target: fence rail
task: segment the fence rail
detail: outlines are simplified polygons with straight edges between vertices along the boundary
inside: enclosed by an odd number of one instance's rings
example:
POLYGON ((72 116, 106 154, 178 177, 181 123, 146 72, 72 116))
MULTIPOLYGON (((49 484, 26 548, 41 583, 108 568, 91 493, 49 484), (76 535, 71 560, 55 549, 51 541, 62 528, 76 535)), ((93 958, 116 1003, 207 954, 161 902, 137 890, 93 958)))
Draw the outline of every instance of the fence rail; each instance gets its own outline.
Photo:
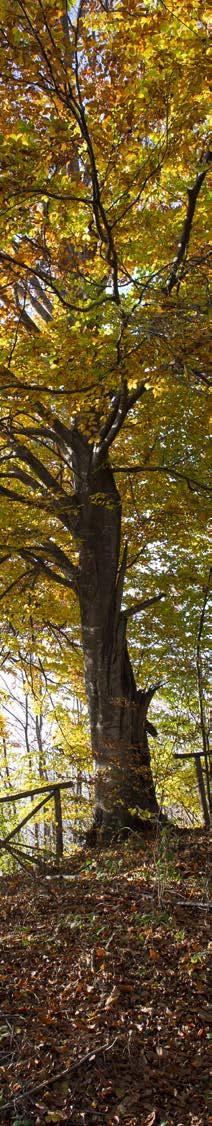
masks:
POLYGON ((175 752, 175 760, 193 760, 195 766, 197 782, 199 793, 200 803, 205 827, 209 829, 211 821, 211 811, 212 807, 211 802, 210 773, 211 756, 209 751, 206 759, 205 750, 197 752, 175 752), (203 768, 201 760, 203 758, 205 765, 203 768))
MULTIPOLYGON (((74 782, 70 780, 66 781, 52 782, 47 783, 41 787, 35 786, 27 790, 17 791, 0 797, 0 804, 15 802, 27 797, 31 798, 36 795, 45 795, 25 816, 7 835, 5 838, 0 839, 0 852, 7 851, 13 854, 9 843, 43 806, 47 805, 49 801, 54 800, 55 814, 56 838, 56 848, 55 852, 56 858, 56 862, 60 862, 63 856, 63 827, 62 810, 61 791, 68 789, 74 790, 74 782)), ((77 800, 78 803, 81 797, 74 792, 70 795, 71 801, 77 800)), ((83 797, 83 801, 89 801, 87 797, 83 797)))
MULTIPOLYGON (((64 848, 63 843, 63 822, 61 792, 67 789, 74 791, 70 796, 71 801, 77 800, 78 803, 81 799, 80 795, 76 794, 74 780, 60 781, 46 783, 42 786, 36 786, 23 790, 11 792, 8 794, 0 795, 0 804, 14 803, 24 798, 32 798, 37 795, 45 795, 30 810, 6 836, 6 837, 0 840, 0 852, 7 851, 18 859, 18 854, 14 852, 11 846, 11 842, 24 826, 26 826, 36 813, 54 799, 56 837, 55 846, 55 854, 56 864, 62 860, 64 848)), ((201 806, 203 815, 204 823, 207 828, 210 824, 211 800, 209 782, 209 763, 207 763, 207 771, 202 767, 201 758, 205 759, 205 751, 196 753, 194 752, 181 752, 175 753, 175 759, 180 760, 184 760, 193 759, 195 766, 201 806)), ((90 802, 88 797, 83 796, 83 801, 90 802)))

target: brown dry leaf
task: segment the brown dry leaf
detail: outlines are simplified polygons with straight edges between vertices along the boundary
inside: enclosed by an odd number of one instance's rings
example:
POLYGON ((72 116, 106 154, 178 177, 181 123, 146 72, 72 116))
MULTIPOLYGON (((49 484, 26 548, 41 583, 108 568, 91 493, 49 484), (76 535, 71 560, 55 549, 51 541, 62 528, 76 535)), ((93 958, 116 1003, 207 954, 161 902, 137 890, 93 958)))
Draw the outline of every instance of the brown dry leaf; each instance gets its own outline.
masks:
POLYGON ((150 957, 152 961, 158 961, 159 959, 159 954, 157 950, 156 951, 154 947, 151 947, 149 951, 149 957, 150 957))
MULTIPOLYGON (((75 991, 76 994, 78 995, 82 993, 85 987, 84 988, 84 983, 81 981, 80 980, 77 984, 75 991)), ((71 988, 71 987, 72 986, 68 987, 71 988)))
POLYGON ((133 990, 133 983, 131 982, 129 982, 125 981, 127 982, 122 982, 119 987, 120 992, 123 993, 131 993, 133 990))
POLYGON ((203 1064, 203 1060, 202 1056, 196 1056, 192 1061, 192 1067, 196 1069, 202 1068, 203 1064))
POLYGON ((155 1126, 155 1125, 157 1118, 157 1114, 156 1110, 153 1110, 148 1116, 145 1120, 144 1126, 155 1126))
MULTIPOLYGON (((79 875, 69 891, 63 883, 57 885, 57 905, 55 886, 49 899, 47 920, 47 882, 41 886, 27 881, 26 891, 20 876, 20 894, 11 920, 11 900, 5 883, 5 921, 0 924, 6 936, 11 925, 10 964, 1 944, 1 970, 8 983, 5 993, 5 1013, 2 1017, 2 1028, 11 1027, 14 1034, 11 1053, 7 1059, 7 1066, 0 1069, 5 1101, 14 1101, 14 1093, 20 1093, 24 1122, 27 1111, 24 1101, 26 1086, 33 1088, 41 1080, 45 1084, 42 1098, 36 1104, 37 1126, 62 1126, 72 1120, 75 1124, 92 1114, 96 1125, 101 1120, 111 1126, 115 1126, 115 1115, 121 1126, 157 1126, 160 1120, 174 1126, 176 1115, 191 1126, 204 1126, 205 1078, 203 1056, 207 1052, 206 1025, 209 1016, 207 972, 197 964, 195 973, 189 974, 190 959, 194 953, 205 950, 209 928, 208 915, 175 903, 173 923, 161 923, 161 909, 154 903, 154 925, 145 940, 145 949, 142 967, 137 928, 124 943, 126 921, 140 905, 140 882, 136 881, 134 851, 132 880, 130 863, 118 902, 109 881, 99 900, 99 881, 82 889, 80 907, 84 922, 76 941, 67 929, 66 945, 51 948, 52 931, 55 927, 55 905, 59 920, 72 910, 74 917, 79 910, 79 875), (29 919, 29 934, 39 932, 34 964, 34 950, 24 945, 20 953, 16 942, 19 914, 29 919), (93 1060, 83 1074, 83 1082, 76 1076, 70 1090, 70 1070, 77 1057, 84 1057, 88 1052, 93 1060), (87 925, 89 911, 95 912, 101 925, 101 939, 87 925), (110 956, 107 951, 113 930, 117 933, 117 917, 120 923, 120 942, 114 942, 110 956), (91 969, 102 978, 102 957, 104 961, 103 994, 100 980, 92 984, 91 969), (195 1093, 195 1108, 191 1124, 190 1079, 195 1093), (69 1074, 56 1083, 56 1075, 65 1068, 69 1074), (45 919, 45 940, 40 941, 40 931, 45 919), (48 1085, 49 1077, 54 1075, 53 1091, 48 1085), (125 1073, 130 1049, 130 1073, 125 1073), (185 941, 181 943, 180 936, 182 926, 185 932, 185 941), (108 1036, 108 1053, 103 1051, 108 1036), (186 962, 180 960, 187 953, 186 962), (158 967, 161 971, 157 981, 158 967)), ((203 859, 205 872, 206 841, 204 837, 203 859)), ((4 1051, 8 1041, 2 1040, 4 1051)))
POLYGON ((135 1090, 125 1096, 123 1100, 117 1105, 116 1110, 120 1118, 124 1118, 134 1111, 138 1102, 139 1098, 139 1091, 135 1090))
POLYGON ((118 999, 120 995, 120 989, 116 986, 114 986, 110 994, 105 1003, 105 1009, 109 1009, 113 1004, 115 1004, 118 999))

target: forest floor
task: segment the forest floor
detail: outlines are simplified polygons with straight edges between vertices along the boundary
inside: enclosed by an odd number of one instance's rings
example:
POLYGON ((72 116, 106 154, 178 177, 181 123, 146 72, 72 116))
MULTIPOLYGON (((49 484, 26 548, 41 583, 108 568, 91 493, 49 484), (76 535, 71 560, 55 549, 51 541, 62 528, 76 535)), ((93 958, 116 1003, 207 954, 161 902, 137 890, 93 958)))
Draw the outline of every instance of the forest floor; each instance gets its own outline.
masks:
POLYGON ((157 841, 132 838, 124 846, 102 852, 78 850, 66 864, 63 874, 34 875, 23 869, 0 880, 0 1113, 2 1122, 20 1126, 61 1123, 79 1126, 203 1126, 207 1123, 209 1023, 208 976, 209 904, 208 879, 208 835, 198 830, 191 833, 163 833, 157 841))

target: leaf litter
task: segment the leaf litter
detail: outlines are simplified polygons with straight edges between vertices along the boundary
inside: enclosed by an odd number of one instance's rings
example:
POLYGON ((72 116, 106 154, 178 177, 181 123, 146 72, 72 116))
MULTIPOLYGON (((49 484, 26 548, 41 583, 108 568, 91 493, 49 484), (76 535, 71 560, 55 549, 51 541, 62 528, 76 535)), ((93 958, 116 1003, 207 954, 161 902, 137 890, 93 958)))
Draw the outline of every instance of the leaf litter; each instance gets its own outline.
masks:
POLYGON ((101 852, 83 851, 66 861, 60 874, 53 870, 37 877, 18 873, 1 879, 0 970, 0 1100, 1 1121, 16 1126, 38 1126, 50 1123, 69 1123, 75 1126, 170 1126, 206 1126, 209 1081, 207 1059, 210 1035, 210 1014, 208 994, 209 932, 209 909, 207 883, 208 857, 208 834, 197 832, 174 835, 171 844, 171 864, 166 863, 166 879, 161 881, 155 843, 132 840, 124 846, 101 852))

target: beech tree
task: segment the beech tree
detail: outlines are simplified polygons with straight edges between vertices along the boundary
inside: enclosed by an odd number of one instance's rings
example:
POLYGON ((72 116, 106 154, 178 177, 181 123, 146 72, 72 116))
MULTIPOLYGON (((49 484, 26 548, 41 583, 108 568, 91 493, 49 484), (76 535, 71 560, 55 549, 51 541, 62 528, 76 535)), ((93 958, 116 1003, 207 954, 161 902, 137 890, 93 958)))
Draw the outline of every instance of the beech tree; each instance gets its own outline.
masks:
POLYGON ((156 478, 182 488, 181 501, 185 521, 184 495, 191 494, 190 518, 195 494, 203 509, 209 489, 202 478, 202 466, 188 439, 191 414, 198 410, 202 430, 208 381, 207 177, 210 161, 207 133, 207 26, 201 4, 187 0, 168 8, 161 0, 121 0, 82 0, 78 7, 61 0, 0 2, 1 28, 1 352, 1 465, 2 537, 1 542, 2 610, 4 622, 19 622, 20 632, 36 631, 36 615, 50 621, 55 589, 61 631, 79 611, 93 756, 96 764, 96 821, 106 838, 118 827, 139 825, 144 815, 159 816, 147 737, 156 733, 147 713, 158 684, 137 685, 128 646, 128 631, 133 618, 162 602, 165 592, 151 575, 148 587, 136 596, 133 580, 131 602, 126 605, 124 586, 128 563, 128 543, 122 532, 122 507, 126 505, 131 553, 135 541, 135 562, 140 548, 137 481, 156 478), (134 512, 133 530, 128 502, 130 489, 134 512))

